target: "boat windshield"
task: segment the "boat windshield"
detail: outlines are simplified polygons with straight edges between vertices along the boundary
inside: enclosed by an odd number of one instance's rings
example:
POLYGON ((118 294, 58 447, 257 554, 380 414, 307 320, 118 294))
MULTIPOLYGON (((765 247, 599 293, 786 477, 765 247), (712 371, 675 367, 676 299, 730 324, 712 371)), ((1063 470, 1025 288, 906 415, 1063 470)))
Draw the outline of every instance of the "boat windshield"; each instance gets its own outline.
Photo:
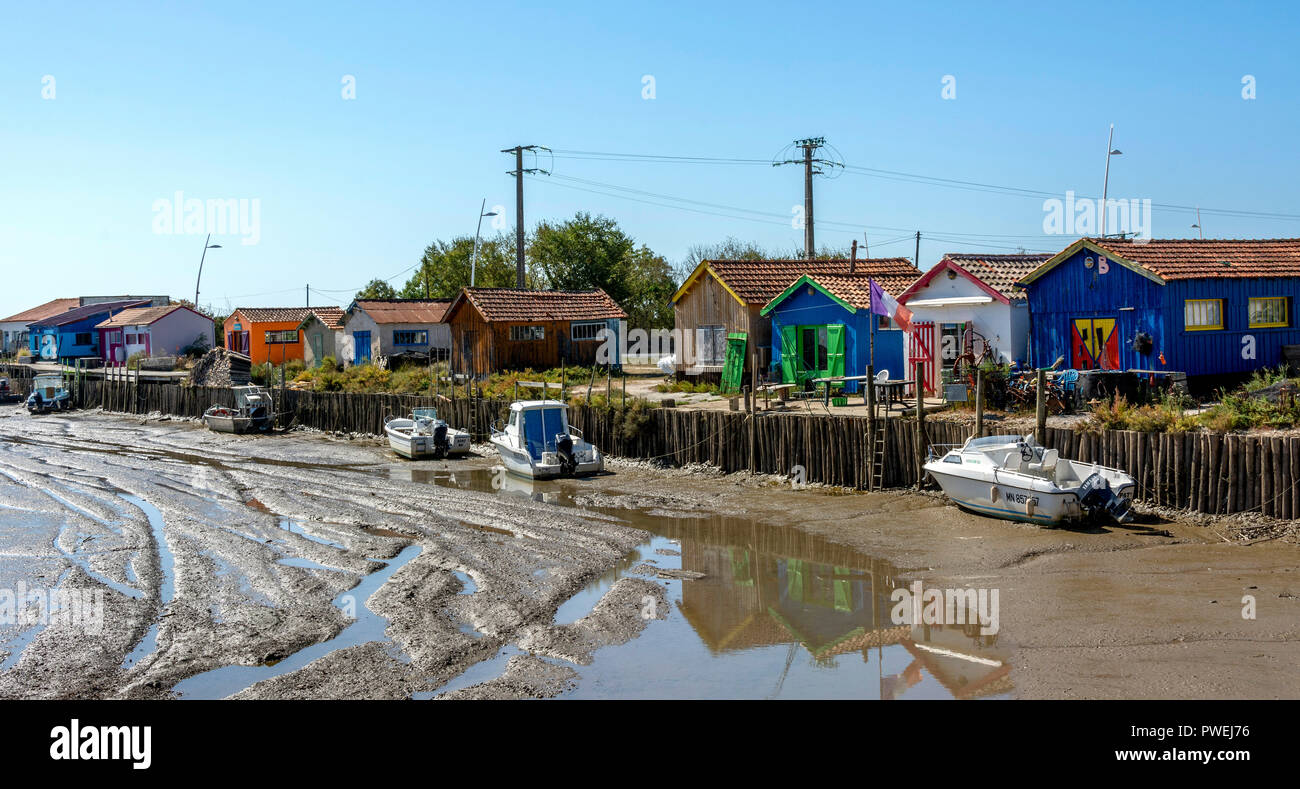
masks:
POLYGON ((437 410, 434 408, 417 408, 413 410, 412 416, 413 420, 417 421, 423 418, 437 420, 437 410))
POLYGON ((993 435, 972 439, 965 447, 969 449, 987 449, 993 447, 1009 445, 1014 445, 1024 440, 1023 437, 1016 435, 993 435))
POLYGON ((563 407, 532 408, 523 412, 523 428, 525 444, 530 455, 536 461, 540 461, 543 452, 556 450, 555 436, 566 432, 566 413, 563 407))

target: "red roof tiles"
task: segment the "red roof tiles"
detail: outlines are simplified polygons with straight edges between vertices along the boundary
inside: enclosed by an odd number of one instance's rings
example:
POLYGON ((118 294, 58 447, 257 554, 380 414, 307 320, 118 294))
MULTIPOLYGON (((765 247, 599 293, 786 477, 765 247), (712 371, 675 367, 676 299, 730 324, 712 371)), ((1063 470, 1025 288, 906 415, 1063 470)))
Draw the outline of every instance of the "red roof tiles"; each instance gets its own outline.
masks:
POLYGON ((1024 300, 1026 296, 1022 288, 1015 286, 1016 282, 1051 258, 1052 254, 1008 254, 1004 255, 949 253, 944 256, 944 261, 950 261, 1011 301, 1024 300))
POLYGON ((272 323, 301 322, 316 310, 324 308, 291 307, 291 308, 280 307, 276 308, 239 308, 235 310, 251 323, 272 323))
POLYGON ((1121 259, 1137 264, 1165 280, 1202 278, 1283 277, 1300 276, 1300 239, 1154 239, 1146 241, 1108 238, 1089 238, 1083 240, 1108 251, 1121 259))
POLYGON ((447 319, 463 300, 467 300, 489 321, 521 322, 526 321, 554 321, 616 319, 625 319, 628 315, 601 289, 586 291, 560 291, 495 288, 464 288, 446 314, 447 319))
POLYGON ((764 305, 781 293, 804 274, 840 276, 867 276, 875 279, 889 293, 900 293, 922 273, 906 258, 857 259, 854 275, 849 275, 850 259, 801 259, 706 261, 710 269, 736 296, 750 304, 764 305))

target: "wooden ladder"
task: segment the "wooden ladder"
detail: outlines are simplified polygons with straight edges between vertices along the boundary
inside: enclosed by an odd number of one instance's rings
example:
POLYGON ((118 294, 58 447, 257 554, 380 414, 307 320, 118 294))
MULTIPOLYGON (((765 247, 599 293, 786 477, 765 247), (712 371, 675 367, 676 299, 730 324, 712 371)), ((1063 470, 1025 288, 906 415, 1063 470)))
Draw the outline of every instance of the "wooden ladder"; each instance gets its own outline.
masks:
POLYGON ((879 490, 883 488, 884 471, 887 443, 889 418, 875 419, 874 434, 872 438, 872 453, 870 471, 870 490, 879 490))

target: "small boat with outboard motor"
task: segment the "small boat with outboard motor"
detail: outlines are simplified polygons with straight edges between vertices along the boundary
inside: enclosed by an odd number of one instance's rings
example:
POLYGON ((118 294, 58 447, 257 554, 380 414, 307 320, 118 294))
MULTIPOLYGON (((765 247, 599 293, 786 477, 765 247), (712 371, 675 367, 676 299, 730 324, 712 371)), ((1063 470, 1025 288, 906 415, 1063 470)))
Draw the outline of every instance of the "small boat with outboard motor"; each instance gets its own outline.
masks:
POLYGON ((439 418, 435 408, 416 408, 409 418, 391 417, 385 421, 385 430, 390 446, 398 455, 409 459, 438 458, 468 454, 471 444, 470 437, 467 432, 451 428, 445 420, 439 418))
POLYGON ((554 400, 514 401, 510 407, 508 419, 503 429, 494 428, 489 440, 496 447, 504 465, 510 472, 533 479, 548 479, 563 476, 579 476, 602 472, 603 457, 595 446, 583 439, 582 434, 568 422, 568 407, 562 402, 554 400))
POLYGON ((272 397, 268 390, 259 386, 249 385, 233 387, 235 406, 214 405, 205 411, 203 417, 204 421, 210 429, 216 432, 239 434, 268 431, 273 426, 275 419, 272 397))
POLYGON ((1032 435, 996 435, 973 438, 939 456, 933 454, 923 468, 958 506, 979 513, 1014 520, 1053 525, 1104 515, 1124 524, 1132 519, 1132 499, 1135 488, 1135 480, 1122 470, 1059 457, 1059 451, 1037 445, 1032 435))

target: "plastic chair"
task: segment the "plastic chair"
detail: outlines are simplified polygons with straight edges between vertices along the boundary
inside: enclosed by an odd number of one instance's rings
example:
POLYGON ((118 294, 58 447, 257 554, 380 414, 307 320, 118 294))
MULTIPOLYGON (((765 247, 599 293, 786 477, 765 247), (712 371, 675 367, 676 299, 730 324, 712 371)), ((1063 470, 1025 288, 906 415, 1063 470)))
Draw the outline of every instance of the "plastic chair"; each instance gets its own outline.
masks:
POLYGON ((1064 392, 1073 392, 1076 388, 1079 377, 1079 371, 1075 369, 1071 369, 1063 372, 1057 379, 1058 384, 1064 392))
POLYGON ((875 383, 883 383, 889 380, 889 369, 882 369, 876 373, 875 378, 875 383))

